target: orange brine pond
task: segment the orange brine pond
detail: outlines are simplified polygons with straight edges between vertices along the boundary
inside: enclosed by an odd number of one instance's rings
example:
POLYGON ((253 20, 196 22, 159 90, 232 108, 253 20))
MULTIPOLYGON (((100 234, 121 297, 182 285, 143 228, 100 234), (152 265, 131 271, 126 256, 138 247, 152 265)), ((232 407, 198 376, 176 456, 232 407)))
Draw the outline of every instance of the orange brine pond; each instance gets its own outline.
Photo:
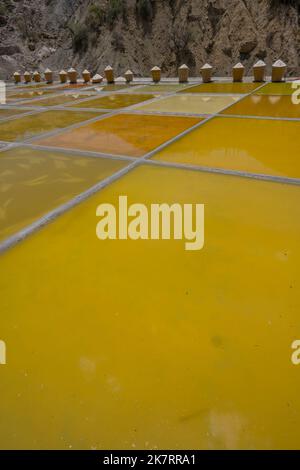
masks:
MULTIPOLYGON (((83 84, 54 87, 44 98, 0 107, 0 449, 300 449, 300 377, 299 352, 291 347, 300 337, 300 214, 299 111, 288 83, 266 84, 218 82, 180 86, 177 80, 165 80, 157 85, 143 78, 138 88, 121 84, 87 87, 83 84), (120 201, 125 199, 132 211, 141 206, 149 217, 138 219, 128 213, 127 222, 143 235, 120 240, 120 201), (110 208, 113 224, 111 239, 100 239, 99 226, 104 227, 102 208, 110 208), (199 224, 195 218, 187 229, 185 208, 201 204, 201 233, 196 235, 199 224), (164 204, 157 232, 152 230, 152 204, 164 204), (170 217, 170 237, 166 236, 165 208, 170 217), (29 109, 34 104, 60 107, 29 109), (197 240, 201 242, 192 252, 188 250, 197 240), (178 222, 178 206, 182 216, 178 222), (132 110, 121 108, 134 105, 132 110)), ((29 86, 9 89, 14 94, 40 90, 29 86)))
POLYGON ((196 124, 200 122, 200 118, 159 116, 149 115, 120 114, 82 126, 74 130, 67 131, 53 137, 45 138, 37 142, 38 145, 47 145, 56 147, 73 148, 89 151, 96 151, 111 154, 120 154, 135 157, 139 157, 143 155, 196 124))
POLYGON ((61 205, 111 174, 124 167, 126 163, 119 160, 108 160, 101 158, 89 158, 82 156, 37 150, 23 147, 0 152, 0 241, 24 227, 51 210, 61 205))
POLYGON ((99 113, 96 114, 91 112, 61 111, 47 111, 26 116, 5 122, 0 122, 0 140, 7 141, 17 141, 30 138, 38 134, 69 126, 96 117, 99 113))
POLYGON ((294 118, 300 118, 300 105, 293 102, 291 96, 255 94, 245 98, 224 111, 225 114, 238 115, 243 115, 267 117, 294 118))
POLYGON ((41 82, 42 83, 27 84, 23 83, 18 85, 8 89, 16 91, 21 90, 30 90, 38 89, 42 88, 45 89, 49 87, 52 87, 56 89, 58 88, 57 85, 59 84, 55 83, 51 83, 41 82))
POLYGON ((33 100, 22 103, 26 106, 57 106, 66 104, 71 103, 80 99, 87 97, 86 95, 78 93, 72 93, 68 92, 70 93, 62 93, 56 96, 33 100))
POLYGON ((177 84, 169 83, 165 82, 167 83, 160 83, 156 84, 146 85, 141 88, 141 92, 162 93, 166 92, 169 93, 181 91, 185 90, 187 87, 191 87, 191 84, 177 84))
POLYGON ((100 85, 102 84, 96 85, 95 84, 91 87, 93 87, 93 89, 99 92, 111 92, 123 90, 124 91, 129 91, 134 90, 137 85, 134 84, 128 85, 124 83, 125 84, 114 84, 100 85))
POLYGON ((154 98, 156 96, 149 94, 130 94, 113 94, 106 96, 102 96, 95 99, 90 99, 86 101, 82 101, 81 103, 73 104, 72 107, 83 108, 99 108, 116 109, 131 106, 154 98))
POLYGON ((24 114, 22 113, 28 112, 28 110, 20 109, 22 108, 17 109, 13 108, 0 108, 0 119, 1 119, 14 116, 20 114, 24 114))
POLYGON ((298 137, 300 133, 300 122, 256 119, 218 117, 211 120, 192 132, 167 147, 153 156, 154 159, 170 162, 176 162, 193 165, 252 173, 281 176, 295 178, 300 178, 300 166, 298 137))
POLYGON ((261 84, 249 83, 237 83, 227 82, 223 83, 219 82, 214 82, 210 83, 206 83, 194 86, 182 91, 184 93, 209 93, 232 94, 246 94, 252 92, 258 88, 261 84))
POLYGON ((1 256, 1 334, 8 346, 8 364, 1 368, 0 433, 0 448, 45 449, 294 449, 300 447, 299 427, 300 419, 300 373, 290 360, 291 344, 300 328, 299 267, 300 208, 298 186, 183 170, 147 166, 136 169, 64 215, 1 256), (126 193, 130 203, 196 203, 205 203, 205 246, 200 252, 185 252, 183 240, 98 240, 95 231, 97 221, 96 208, 101 203, 117 204, 118 196, 126 193))
POLYGON ((12 92, 8 92, 7 95, 7 101, 10 101, 18 99, 18 100, 23 99, 29 99, 43 97, 44 95, 53 94, 55 90, 46 90, 38 89, 40 90, 22 91, 18 91, 16 94, 16 90, 12 92))
POLYGON ((186 114, 184 113, 201 114, 213 114, 218 112, 231 105, 240 99, 238 96, 232 96, 228 95, 224 96, 188 95, 189 94, 181 95, 178 94, 173 96, 168 97, 139 106, 138 109, 149 111, 162 112, 179 113, 186 114))
POLYGON ((264 86, 257 91, 257 94, 272 95, 291 95, 298 89, 299 89, 300 84, 300 80, 296 80, 293 82, 269 83, 264 86))

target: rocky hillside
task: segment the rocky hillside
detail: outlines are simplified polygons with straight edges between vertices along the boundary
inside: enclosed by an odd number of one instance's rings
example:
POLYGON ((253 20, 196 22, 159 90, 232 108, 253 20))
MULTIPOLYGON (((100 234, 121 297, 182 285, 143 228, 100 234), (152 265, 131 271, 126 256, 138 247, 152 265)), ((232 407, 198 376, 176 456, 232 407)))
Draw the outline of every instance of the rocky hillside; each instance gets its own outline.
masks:
POLYGON ((232 64, 241 61, 249 70, 254 61, 261 58, 269 64, 279 57, 288 63, 289 75, 300 75, 299 59, 300 55, 300 0, 0 0, 0 78, 7 78, 16 70, 51 68, 55 70, 73 65, 79 68, 88 67, 92 72, 101 71, 108 64, 112 64, 120 74, 130 67, 137 75, 149 75, 149 69, 154 65, 160 65, 166 77, 174 75, 178 66, 185 62, 190 66, 193 75, 198 75, 200 66, 207 61, 213 64, 217 75, 228 75, 232 64))

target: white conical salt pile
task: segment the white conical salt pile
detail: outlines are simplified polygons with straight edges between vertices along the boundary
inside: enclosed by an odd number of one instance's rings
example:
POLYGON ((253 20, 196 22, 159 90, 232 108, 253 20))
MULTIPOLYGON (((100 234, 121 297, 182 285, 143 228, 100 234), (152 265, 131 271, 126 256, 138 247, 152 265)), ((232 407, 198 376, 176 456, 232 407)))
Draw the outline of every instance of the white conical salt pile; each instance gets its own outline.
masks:
POLYGON ((104 71, 106 79, 108 84, 113 84, 114 82, 114 71, 113 69, 109 64, 105 69, 104 71))
POLYGON ((210 64, 206 63, 200 70, 201 75, 204 83, 208 83, 212 81, 212 71, 213 67, 210 64))
POLYGON ((254 64, 253 68, 254 82, 263 82, 265 78, 265 74, 266 66, 265 62, 261 60, 259 60, 254 64))
POLYGON ((72 66, 68 71, 68 77, 71 84, 76 84, 77 82, 77 72, 72 66))
POLYGON ((133 81, 133 72, 131 70, 127 70, 124 75, 126 82, 129 83, 133 81))
POLYGON ((178 69, 179 84, 180 83, 184 83, 188 82, 189 74, 189 68, 186 64, 182 64, 178 69))
POLYGON ((66 71, 65 70, 61 70, 59 73, 59 76, 61 83, 66 83, 67 79, 67 75, 68 76, 66 71))
POLYGON ((233 82, 242 82, 243 80, 245 68, 244 68, 243 64, 242 64, 239 62, 233 67, 232 72, 233 82))
POLYGON ((48 68, 47 68, 44 73, 46 82, 48 83, 52 83, 53 81, 53 72, 48 68))
POLYGON ((277 60, 272 66, 272 82, 279 82, 283 81, 286 73, 287 67, 285 63, 281 60, 277 60))
POLYGON ((151 74, 153 82, 156 83, 160 82, 161 78, 161 70, 158 66, 154 66, 151 70, 151 74))
POLYGON ((82 76, 85 83, 86 83, 90 82, 91 78, 91 75, 89 71, 85 69, 82 73, 82 76))
POLYGON ((103 81, 103 77, 99 74, 95 74, 92 78, 92 83, 97 84, 97 83, 101 83, 103 81))
POLYGON ((39 83, 41 80, 41 76, 39 72, 37 71, 36 70, 33 74, 33 78, 35 82, 39 83))
POLYGON ((31 81, 31 74, 27 71, 25 71, 24 75, 24 79, 26 83, 32 82, 31 81))
POLYGON ((20 83, 21 81, 21 75, 20 73, 16 71, 13 75, 14 80, 16 84, 20 83))

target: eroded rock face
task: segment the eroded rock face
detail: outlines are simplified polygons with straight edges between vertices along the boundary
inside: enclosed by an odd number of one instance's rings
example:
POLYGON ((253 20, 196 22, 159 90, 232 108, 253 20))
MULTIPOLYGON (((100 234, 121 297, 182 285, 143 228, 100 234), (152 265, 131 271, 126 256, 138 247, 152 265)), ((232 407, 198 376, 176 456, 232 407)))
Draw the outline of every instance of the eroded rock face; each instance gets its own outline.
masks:
POLYGON ((108 62, 113 66, 117 75, 130 68, 135 75, 147 75, 154 64, 160 65, 163 75, 175 75, 179 66, 184 62, 189 66, 191 75, 199 75, 201 66, 208 61, 213 65, 215 73, 222 76, 230 75, 232 65, 242 61, 247 75, 256 60, 263 59, 269 68, 276 59, 280 58, 288 64, 288 75, 300 75, 299 59, 300 55, 300 2, 295 0, 119 0, 113 3, 118 6, 113 8, 111 0, 3 0, 4 6, 0 8, 0 78, 9 78, 13 66, 21 71, 38 68, 42 71, 48 67, 55 71, 72 66, 88 68, 92 74, 103 71, 108 62))

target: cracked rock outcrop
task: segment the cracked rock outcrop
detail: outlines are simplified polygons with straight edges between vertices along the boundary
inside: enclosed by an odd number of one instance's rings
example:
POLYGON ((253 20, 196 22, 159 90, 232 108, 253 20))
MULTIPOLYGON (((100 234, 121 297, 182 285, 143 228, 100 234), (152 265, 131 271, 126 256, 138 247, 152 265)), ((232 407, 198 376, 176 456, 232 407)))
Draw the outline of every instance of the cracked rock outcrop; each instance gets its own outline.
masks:
POLYGON ((111 0, 2 0, 0 7, 0 79, 7 79, 16 70, 43 70, 48 67, 55 71, 72 66, 81 69, 88 68, 92 74, 102 73, 106 65, 111 64, 119 75, 129 69, 136 75, 148 75, 153 65, 159 65, 164 76, 174 76, 182 62, 190 67, 192 75, 199 75, 201 66, 207 62, 213 65, 215 74, 221 76, 230 75, 232 65, 242 61, 247 73, 258 59, 264 60, 269 68, 276 59, 281 59, 288 64, 288 75, 299 76, 300 38, 299 28, 300 16, 300 0, 111 0))

